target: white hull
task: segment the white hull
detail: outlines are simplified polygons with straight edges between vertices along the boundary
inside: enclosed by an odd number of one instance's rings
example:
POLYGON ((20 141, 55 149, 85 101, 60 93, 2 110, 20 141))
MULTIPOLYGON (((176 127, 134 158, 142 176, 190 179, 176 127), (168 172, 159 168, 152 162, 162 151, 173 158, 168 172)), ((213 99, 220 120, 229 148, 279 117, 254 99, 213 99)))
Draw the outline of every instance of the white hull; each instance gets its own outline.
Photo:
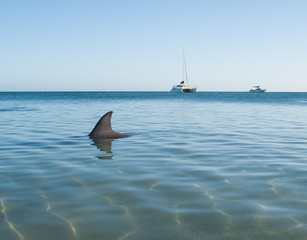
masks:
POLYGON ((183 88, 177 87, 173 87, 170 91, 170 92, 175 93, 179 93, 183 92, 182 89, 183 88))
POLYGON ((263 93, 267 90, 262 90, 264 89, 260 90, 249 90, 249 93, 263 93))
POLYGON ((184 87, 183 92, 188 93, 195 93, 197 90, 197 88, 187 87, 189 88, 185 88, 184 87))
POLYGON ((181 84, 179 85, 174 85, 172 89, 171 88, 170 92, 175 93, 194 93, 198 90, 197 89, 196 87, 192 87, 181 84))

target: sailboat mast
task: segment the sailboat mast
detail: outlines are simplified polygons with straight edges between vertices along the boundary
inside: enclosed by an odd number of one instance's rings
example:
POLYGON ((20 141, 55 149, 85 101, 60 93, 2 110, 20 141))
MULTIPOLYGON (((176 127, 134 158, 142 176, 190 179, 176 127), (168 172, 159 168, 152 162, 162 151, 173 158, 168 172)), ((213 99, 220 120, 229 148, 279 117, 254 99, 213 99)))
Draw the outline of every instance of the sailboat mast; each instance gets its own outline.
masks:
POLYGON ((186 65, 185 52, 183 48, 183 80, 186 81, 186 85, 188 85, 188 81, 187 72, 186 65))

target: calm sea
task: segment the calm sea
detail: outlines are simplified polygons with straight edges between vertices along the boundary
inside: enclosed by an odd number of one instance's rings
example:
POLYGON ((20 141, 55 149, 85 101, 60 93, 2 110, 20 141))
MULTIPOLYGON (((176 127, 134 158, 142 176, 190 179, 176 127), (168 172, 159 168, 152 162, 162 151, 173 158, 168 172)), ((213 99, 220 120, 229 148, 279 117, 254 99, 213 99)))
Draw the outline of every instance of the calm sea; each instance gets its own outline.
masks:
POLYGON ((201 92, 194 94, 173 94, 166 92, 20 92, 16 93, 0 93, 0 239, 7 240, 149 240, 262 239, 290 240, 307 239, 307 93, 271 93, 259 94, 220 92, 201 92), (115 131, 130 134, 127 138, 94 142, 87 136, 101 116, 113 110, 112 126, 115 131))

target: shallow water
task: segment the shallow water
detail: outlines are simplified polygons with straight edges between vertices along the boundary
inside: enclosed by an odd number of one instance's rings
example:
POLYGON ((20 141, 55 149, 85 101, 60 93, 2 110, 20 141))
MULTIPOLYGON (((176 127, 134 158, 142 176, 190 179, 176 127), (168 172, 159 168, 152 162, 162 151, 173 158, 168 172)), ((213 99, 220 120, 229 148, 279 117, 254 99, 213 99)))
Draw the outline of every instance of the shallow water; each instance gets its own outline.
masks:
POLYGON ((125 239, 129 240, 164 239, 307 239, 307 122, 307 93, 267 93, 263 94, 229 93, 172 94, 164 92, 81 92, 52 92, 40 93, 0 93, 0 227, 1 239, 14 240, 125 239), (87 136, 101 116, 109 110, 113 110, 112 126, 115 131, 131 134, 129 138, 123 138, 112 141, 92 141, 87 136))

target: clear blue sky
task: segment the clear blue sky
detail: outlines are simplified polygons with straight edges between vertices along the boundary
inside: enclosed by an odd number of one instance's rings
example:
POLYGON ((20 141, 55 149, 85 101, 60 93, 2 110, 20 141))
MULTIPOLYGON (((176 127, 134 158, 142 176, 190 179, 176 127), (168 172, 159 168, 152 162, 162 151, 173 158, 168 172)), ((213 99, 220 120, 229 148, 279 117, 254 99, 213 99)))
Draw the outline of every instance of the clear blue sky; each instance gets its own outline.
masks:
POLYGON ((182 79, 182 50, 184 44, 186 55, 188 72, 190 84, 197 86, 199 91, 246 91, 254 85, 260 85, 270 91, 307 91, 307 0, 88 0, 36 0, 0 0, 0 91, 64 91, 68 90, 95 91, 138 90, 168 91, 173 84, 179 83, 182 79))

